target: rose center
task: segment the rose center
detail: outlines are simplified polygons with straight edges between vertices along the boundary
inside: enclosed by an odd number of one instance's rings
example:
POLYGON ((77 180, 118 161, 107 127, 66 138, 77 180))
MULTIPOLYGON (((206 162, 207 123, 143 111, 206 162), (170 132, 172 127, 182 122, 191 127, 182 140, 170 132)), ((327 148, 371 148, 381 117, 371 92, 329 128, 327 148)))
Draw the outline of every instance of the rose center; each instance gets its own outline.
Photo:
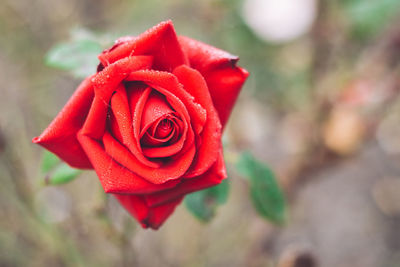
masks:
POLYGON ((163 119, 158 125, 155 132, 154 137, 160 139, 166 138, 166 137, 170 135, 173 129, 173 127, 172 122, 168 119, 163 119))

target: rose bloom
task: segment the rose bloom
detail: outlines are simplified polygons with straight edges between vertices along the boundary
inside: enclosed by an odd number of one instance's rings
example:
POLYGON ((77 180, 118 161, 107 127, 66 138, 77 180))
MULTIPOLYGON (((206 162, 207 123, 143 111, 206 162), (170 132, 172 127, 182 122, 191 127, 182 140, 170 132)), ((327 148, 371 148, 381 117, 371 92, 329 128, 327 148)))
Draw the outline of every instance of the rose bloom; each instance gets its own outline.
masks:
POLYGON ((141 223, 143 227, 157 229, 171 214, 186 194, 219 184, 227 176, 222 151, 221 132, 228 119, 239 92, 248 75, 247 71, 235 65, 239 58, 226 52, 183 36, 177 36, 170 20, 159 24, 137 37, 128 36, 118 39, 112 47, 102 52, 98 57, 100 61, 96 74, 86 78, 77 89, 63 109, 39 137, 34 138, 33 142, 39 144, 57 155, 72 167, 95 170, 106 193, 112 193, 125 209, 141 223))

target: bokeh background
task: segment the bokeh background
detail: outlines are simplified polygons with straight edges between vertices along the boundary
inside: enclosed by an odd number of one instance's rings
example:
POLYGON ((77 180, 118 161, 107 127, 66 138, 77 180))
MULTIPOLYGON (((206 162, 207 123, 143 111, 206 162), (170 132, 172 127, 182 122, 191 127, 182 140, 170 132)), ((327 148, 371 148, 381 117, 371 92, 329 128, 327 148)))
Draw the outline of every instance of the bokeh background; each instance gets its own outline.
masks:
POLYGON ((170 0, 123 1, 119 0, 34 0, 1 0, 0 6, 0 266, 247 266, 400 267, 400 96, 400 2, 396 0, 207 0, 198 1, 170 0), (240 65, 248 69, 251 75, 242 92, 224 137, 231 185, 231 191, 227 203, 219 208, 214 219, 208 225, 197 221, 182 204, 159 231, 142 230, 116 202, 104 194, 94 172, 87 171, 71 183, 61 186, 43 186, 39 168, 43 150, 29 141, 39 134, 63 106, 80 81, 65 72, 44 65, 45 53, 57 43, 68 40, 72 29, 86 29, 106 38, 137 34, 165 19, 172 19, 178 33, 201 40, 240 56, 240 65), (248 184, 236 171, 230 159, 243 150, 249 150, 274 170, 288 200, 289 217, 286 226, 275 226, 256 215, 248 196, 248 184))

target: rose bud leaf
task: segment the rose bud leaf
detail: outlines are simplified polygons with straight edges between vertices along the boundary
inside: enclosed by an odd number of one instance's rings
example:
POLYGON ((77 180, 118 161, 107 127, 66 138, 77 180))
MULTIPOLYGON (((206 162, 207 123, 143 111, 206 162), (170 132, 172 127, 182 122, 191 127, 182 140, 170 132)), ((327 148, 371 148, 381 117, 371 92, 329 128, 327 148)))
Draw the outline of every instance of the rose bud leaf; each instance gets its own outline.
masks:
POLYGON ((216 210, 217 206, 223 204, 227 201, 229 190, 229 183, 227 179, 224 179, 219 185, 203 190, 192 193, 186 196, 184 201, 187 208, 196 218, 203 222, 208 222, 214 217, 216 210))
POLYGON ((253 205, 257 212, 263 217, 276 224, 283 224, 286 220, 286 203, 284 195, 278 183, 272 170, 262 163, 255 159, 251 153, 243 152, 236 166, 238 170, 250 183, 250 194, 253 205))

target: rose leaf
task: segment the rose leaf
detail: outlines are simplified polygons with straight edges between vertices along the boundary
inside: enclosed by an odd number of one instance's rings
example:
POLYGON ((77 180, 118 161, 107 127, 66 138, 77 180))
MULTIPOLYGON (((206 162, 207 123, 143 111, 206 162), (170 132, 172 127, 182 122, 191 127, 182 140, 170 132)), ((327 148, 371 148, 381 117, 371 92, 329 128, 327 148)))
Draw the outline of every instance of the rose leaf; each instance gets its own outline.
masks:
POLYGON ((195 217, 204 222, 208 222, 214 217, 217 207, 225 203, 228 197, 229 189, 229 183, 227 179, 224 179, 220 184, 210 188, 192 193, 186 196, 184 201, 187 208, 195 217))
POLYGON ((370 37, 374 37, 381 29, 389 25, 394 16, 400 11, 400 2, 397 0, 382 0, 378 1, 370 0, 347 0, 343 1, 345 14, 351 25, 353 29, 355 35, 362 38, 370 37))
POLYGON ((249 152, 243 152, 236 166, 238 171, 245 177, 246 177, 250 184, 250 196, 254 207, 259 214, 263 217, 276 224, 283 224, 286 220, 286 203, 284 195, 280 187, 272 170, 262 163, 257 160, 249 152))
POLYGON ((82 172, 81 170, 73 168, 68 165, 64 163, 61 163, 54 171, 46 175, 45 182, 46 184, 51 185, 56 185, 68 183, 78 177, 82 172))
POLYGON ((54 154, 46 150, 45 150, 43 154, 41 168, 42 173, 47 173, 53 169, 60 163, 60 159, 54 154))
POLYGON ((67 70, 71 72, 76 78, 83 78, 95 73, 98 62, 97 56, 102 50, 102 46, 97 41, 91 40, 83 39, 85 40, 73 40, 69 42, 61 43, 54 46, 46 55, 45 60, 46 65, 63 70, 67 70))

